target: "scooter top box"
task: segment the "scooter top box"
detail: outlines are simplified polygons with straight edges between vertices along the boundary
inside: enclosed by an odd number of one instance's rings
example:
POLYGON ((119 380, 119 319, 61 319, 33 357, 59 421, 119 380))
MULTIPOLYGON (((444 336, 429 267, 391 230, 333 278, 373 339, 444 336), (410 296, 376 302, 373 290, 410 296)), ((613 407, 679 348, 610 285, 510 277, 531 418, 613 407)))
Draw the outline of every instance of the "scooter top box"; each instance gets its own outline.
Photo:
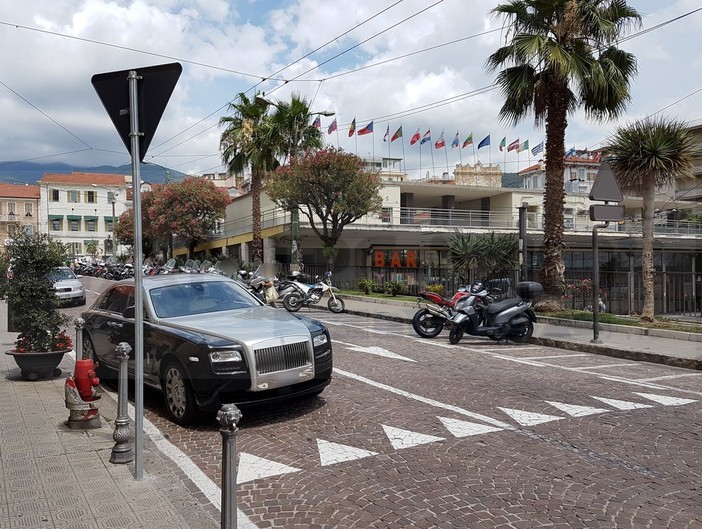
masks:
POLYGON ((532 281, 523 281, 515 284, 515 290, 518 296, 524 298, 532 298, 539 295, 543 292, 543 287, 540 283, 532 281))

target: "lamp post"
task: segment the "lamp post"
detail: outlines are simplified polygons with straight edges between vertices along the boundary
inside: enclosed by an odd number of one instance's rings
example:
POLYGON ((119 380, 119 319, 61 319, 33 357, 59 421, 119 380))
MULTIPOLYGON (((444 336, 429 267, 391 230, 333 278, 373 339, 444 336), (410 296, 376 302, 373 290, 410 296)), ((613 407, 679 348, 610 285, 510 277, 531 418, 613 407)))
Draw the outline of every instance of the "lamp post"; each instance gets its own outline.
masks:
MULTIPOLYGON (((299 209, 296 204, 290 209, 291 219, 291 268, 295 263, 300 270, 302 267, 301 256, 298 250, 299 232, 299 209)), ((298 115, 294 115, 293 120, 292 141, 290 147, 290 155, 294 158, 297 154, 298 145, 300 137, 299 129, 298 115)), ((262 105, 271 106, 281 109, 281 105, 265 98, 259 95, 255 96, 255 102, 262 105)), ((309 116, 323 116, 328 117, 336 115, 334 111, 321 111, 319 112, 308 112, 309 116)))
POLYGON ((112 209, 112 224, 111 222, 112 228, 112 255, 115 256, 116 254, 116 240, 114 236, 115 228, 115 208, 116 196, 117 196, 116 192, 112 192, 112 197, 111 203, 112 209))

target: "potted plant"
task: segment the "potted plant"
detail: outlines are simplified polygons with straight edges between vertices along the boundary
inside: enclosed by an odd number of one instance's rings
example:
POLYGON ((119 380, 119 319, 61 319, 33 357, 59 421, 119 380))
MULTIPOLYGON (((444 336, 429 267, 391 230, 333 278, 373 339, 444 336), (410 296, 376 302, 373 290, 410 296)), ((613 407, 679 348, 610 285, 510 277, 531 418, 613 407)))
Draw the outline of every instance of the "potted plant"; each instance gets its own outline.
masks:
POLYGON ((66 257, 66 250, 63 244, 44 234, 29 234, 18 231, 6 246, 6 257, 9 262, 6 287, 6 293, 8 305, 8 330, 18 332, 15 348, 6 354, 13 356, 24 377, 31 380, 50 375, 57 376, 61 373, 57 367, 65 353, 71 350, 73 345, 71 339, 64 330, 69 318, 59 312, 59 302, 52 282, 48 277, 49 272, 54 268, 63 264, 66 257))

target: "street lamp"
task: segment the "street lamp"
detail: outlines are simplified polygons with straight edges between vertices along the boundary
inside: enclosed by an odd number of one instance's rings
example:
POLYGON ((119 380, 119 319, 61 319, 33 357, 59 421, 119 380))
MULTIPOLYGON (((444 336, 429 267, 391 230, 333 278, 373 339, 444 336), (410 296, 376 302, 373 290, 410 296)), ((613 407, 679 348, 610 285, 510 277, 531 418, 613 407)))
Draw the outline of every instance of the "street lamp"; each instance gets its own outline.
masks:
MULTIPOLYGON (((298 251, 299 229, 299 209, 297 205, 293 205, 290 211, 291 217, 291 266, 296 263, 300 269, 301 259, 298 251)), ((295 157, 297 153, 298 143, 298 116, 293 116, 293 139, 290 151, 291 156, 295 157)), ((260 105, 271 106, 281 109, 280 104, 271 101, 257 94, 254 100, 256 104, 260 105)), ((314 116, 318 115, 328 117, 336 115, 334 111, 327 110, 318 112, 309 112, 309 115, 314 116)))

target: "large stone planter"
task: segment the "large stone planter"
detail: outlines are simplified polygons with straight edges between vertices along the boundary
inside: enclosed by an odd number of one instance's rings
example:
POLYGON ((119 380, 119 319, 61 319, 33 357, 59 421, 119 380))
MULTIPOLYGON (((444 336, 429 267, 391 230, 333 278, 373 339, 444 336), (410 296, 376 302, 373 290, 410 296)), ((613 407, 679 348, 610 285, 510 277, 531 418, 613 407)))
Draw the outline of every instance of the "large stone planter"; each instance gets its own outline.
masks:
POLYGON ((61 371, 58 367, 66 351, 30 352, 19 353, 14 350, 5 352, 7 355, 11 355, 21 370, 22 376, 26 379, 31 381, 51 376, 56 377, 61 376, 61 371))

